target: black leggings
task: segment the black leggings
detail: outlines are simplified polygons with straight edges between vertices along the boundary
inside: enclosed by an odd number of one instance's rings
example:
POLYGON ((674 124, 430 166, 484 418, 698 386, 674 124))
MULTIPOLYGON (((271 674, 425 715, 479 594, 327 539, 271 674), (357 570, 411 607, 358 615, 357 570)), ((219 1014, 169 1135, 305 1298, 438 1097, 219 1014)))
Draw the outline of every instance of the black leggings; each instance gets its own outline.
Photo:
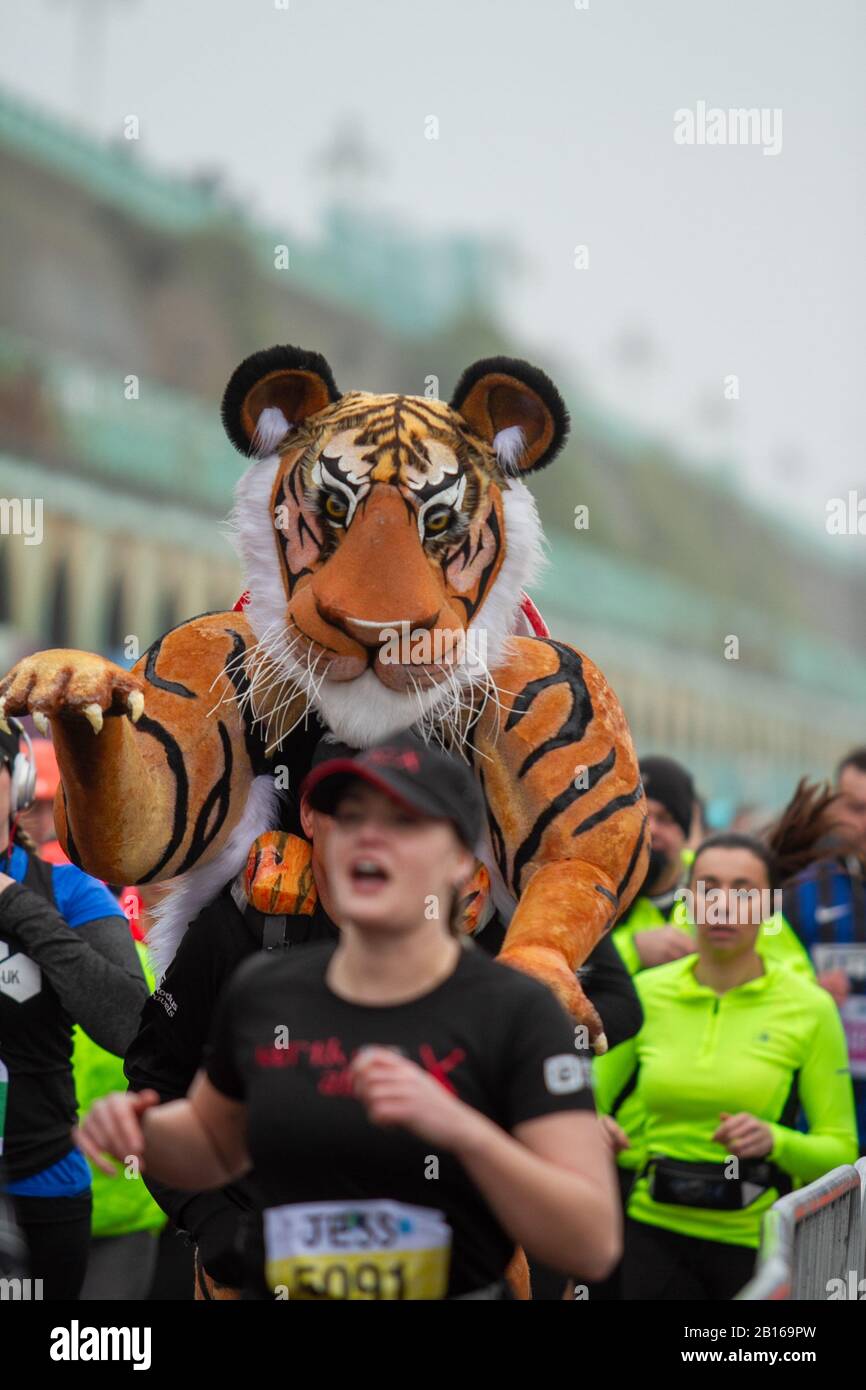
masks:
POLYGON ((30 1278, 43 1280, 42 1297, 49 1301, 64 1301, 77 1300, 85 1277, 89 1252, 92 1198, 89 1191, 72 1197, 47 1198, 13 1196, 14 1213, 28 1249, 30 1278))
POLYGON ((622 1270, 623 1300, 657 1300, 727 1301, 731 1299, 747 1284, 753 1273, 757 1252, 755 1248, 690 1237, 628 1218, 626 1222, 624 1256, 622 1270))

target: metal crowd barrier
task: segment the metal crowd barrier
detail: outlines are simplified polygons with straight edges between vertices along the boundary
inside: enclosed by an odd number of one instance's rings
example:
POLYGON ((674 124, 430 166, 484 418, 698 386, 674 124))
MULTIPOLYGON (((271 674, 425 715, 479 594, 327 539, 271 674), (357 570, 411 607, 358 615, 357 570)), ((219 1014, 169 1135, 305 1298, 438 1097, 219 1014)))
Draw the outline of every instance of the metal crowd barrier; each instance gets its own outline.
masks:
POLYGON ((777 1200, 764 1217, 760 1253, 754 1277, 736 1297, 743 1301, 805 1300, 820 1301, 866 1298, 866 1159, 860 1159, 856 1165, 842 1165, 810 1184, 777 1200))

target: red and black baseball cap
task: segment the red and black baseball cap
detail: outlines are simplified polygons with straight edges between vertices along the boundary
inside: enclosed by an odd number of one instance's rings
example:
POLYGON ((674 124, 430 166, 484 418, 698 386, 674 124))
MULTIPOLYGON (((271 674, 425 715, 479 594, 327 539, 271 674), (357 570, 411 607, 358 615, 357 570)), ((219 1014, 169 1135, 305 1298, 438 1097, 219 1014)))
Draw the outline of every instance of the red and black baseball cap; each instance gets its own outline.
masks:
POLYGON ((409 811, 420 816, 451 821, 463 843, 474 851, 481 834, 484 818, 483 796, 468 766, 456 757, 430 747, 415 735, 405 732, 349 757, 338 756, 314 765, 301 787, 301 793, 313 808, 332 815, 340 797, 353 780, 359 779, 389 796, 409 811))

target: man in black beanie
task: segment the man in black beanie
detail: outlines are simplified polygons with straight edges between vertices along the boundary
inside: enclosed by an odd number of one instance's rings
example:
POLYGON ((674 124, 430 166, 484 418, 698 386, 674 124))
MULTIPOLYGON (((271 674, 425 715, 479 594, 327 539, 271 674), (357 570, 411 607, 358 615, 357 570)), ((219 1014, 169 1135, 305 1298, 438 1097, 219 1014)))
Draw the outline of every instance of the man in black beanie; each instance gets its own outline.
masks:
POLYGON ((651 756, 640 760, 640 772, 647 800, 651 850, 648 872, 642 888, 626 915, 614 929, 613 940, 631 974, 694 952, 694 942, 689 933, 670 922, 676 903, 676 892, 685 877, 686 865, 683 855, 690 832, 696 801, 693 779, 684 767, 672 758, 651 756))

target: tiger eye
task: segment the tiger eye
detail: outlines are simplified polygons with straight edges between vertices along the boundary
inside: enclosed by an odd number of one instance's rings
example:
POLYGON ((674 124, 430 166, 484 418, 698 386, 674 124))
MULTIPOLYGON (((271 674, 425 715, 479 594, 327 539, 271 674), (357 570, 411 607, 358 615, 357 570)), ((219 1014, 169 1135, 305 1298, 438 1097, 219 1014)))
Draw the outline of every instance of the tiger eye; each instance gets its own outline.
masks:
POLYGON ((440 512, 435 513, 425 521, 425 530, 430 533, 436 534, 446 530, 450 520, 450 511, 444 510, 440 512))
POLYGON ((347 511, 347 505, 345 501, 333 493, 329 493, 326 498, 324 506, 325 513, 332 519, 337 520, 343 519, 346 515, 347 511))

